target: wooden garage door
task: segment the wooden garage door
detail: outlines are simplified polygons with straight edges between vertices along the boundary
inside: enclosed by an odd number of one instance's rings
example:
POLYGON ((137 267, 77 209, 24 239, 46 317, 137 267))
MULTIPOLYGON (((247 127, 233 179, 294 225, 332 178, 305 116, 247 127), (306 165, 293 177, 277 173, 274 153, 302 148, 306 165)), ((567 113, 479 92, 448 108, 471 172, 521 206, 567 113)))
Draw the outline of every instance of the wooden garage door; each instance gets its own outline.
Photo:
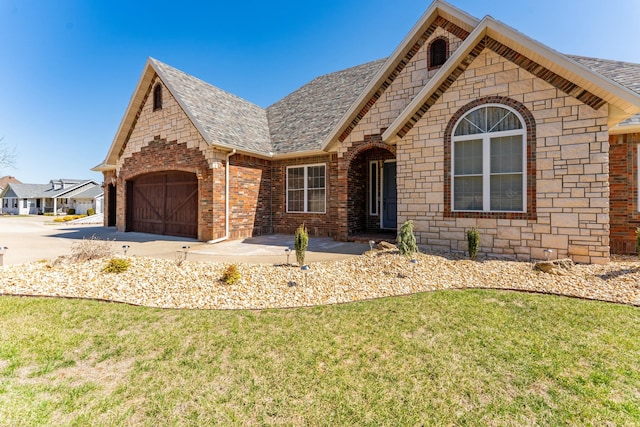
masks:
POLYGON ((127 195, 127 231, 131 231, 196 238, 197 234, 198 183, 195 174, 178 171, 144 175, 128 182, 127 195))

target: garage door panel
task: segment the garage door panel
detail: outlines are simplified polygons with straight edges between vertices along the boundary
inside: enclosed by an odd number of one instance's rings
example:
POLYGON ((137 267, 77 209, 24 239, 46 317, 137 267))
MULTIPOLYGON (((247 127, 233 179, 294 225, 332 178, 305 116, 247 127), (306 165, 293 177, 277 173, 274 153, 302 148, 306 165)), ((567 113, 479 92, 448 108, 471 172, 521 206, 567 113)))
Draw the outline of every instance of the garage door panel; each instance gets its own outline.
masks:
POLYGON ((188 237, 197 237, 197 224, 198 190, 197 179, 194 174, 179 172, 168 172, 164 173, 142 176, 132 181, 130 191, 131 197, 128 205, 129 229, 132 231, 188 237))

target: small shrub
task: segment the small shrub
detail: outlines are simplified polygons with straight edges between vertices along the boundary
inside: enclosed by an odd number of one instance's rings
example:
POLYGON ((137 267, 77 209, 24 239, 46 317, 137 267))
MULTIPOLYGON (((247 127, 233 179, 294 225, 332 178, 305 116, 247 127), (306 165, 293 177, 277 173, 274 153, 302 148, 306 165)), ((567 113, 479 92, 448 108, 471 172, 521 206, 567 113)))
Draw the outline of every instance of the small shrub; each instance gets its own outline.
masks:
POLYGON ((69 208, 67 211, 67 215, 75 215, 75 209, 73 208, 69 208))
POLYGON ((65 215, 67 216, 62 217, 62 221, 66 222, 70 221, 74 219, 74 217, 70 215, 65 215))
POLYGON ((110 273, 121 273, 125 271, 129 268, 131 264, 129 260, 122 258, 111 258, 108 262, 104 269, 105 272, 110 273))
POLYGON ((60 223, 65 222, 64 218, 62 217, 57 217, 53 219, 53 222, 60 223))
POLYGON ((237 263, 228 265, 223 273, 222 281, 228 285, 233 285, 239 282, 241 275, 238 269, 237 263))
POLYGON ((294 244, 296 255, 296 260, 300 266, 304 265, 304 261, 306 253, 308 246, 308 231, 303 223, 296 229, 294 239, 294 244))
POLYGON ((95 214, 95 209, 91 208, 88 208, 86 214, 88 215, 86 216, 91 216, 95 214))
POLYGON ((86 261, 102 258, 107 258, 113 256, 113 251, 110 240, 101 240, 94 235, 90 238, 73 243, 71 247, 71 259, 77 262, 86 261))
POLYGON ((414 230, 413 221, 411 220, 406 220, 402 225, 399 232, 398 239, 398 247, 400 255, 412 256, 413 254, 418 252, 417 242, 413 230, 414 230))
POLYGON ((470 228, 472 229, 467 230, 467 234, 468 248, 469 256, 472 260, 476 260, 479 247, 480 243, 480 235, 478 230, 474 227, 470 228))

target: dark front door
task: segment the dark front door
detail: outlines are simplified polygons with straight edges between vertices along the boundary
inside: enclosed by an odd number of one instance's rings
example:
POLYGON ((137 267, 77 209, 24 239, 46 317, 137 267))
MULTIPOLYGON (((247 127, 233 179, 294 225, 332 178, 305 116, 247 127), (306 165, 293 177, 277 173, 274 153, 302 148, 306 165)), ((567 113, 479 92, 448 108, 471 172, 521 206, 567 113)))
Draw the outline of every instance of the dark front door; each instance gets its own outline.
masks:
POLYGON ((117 201, 116 194, 116 186, 112 184, 108 184, 108 203, 107 222, 107 226, 116 226, 116 199, 117 201))
POLYGON ((397 228, 397 197, 396 174, 396 162, 385 162, 383 170, 383 207, 382 228, 393 229, 397 228))
POLYGON ((197 238, 198 181, 194 174, 183 172, 166 172, 154 174, 145 175, 128 182, 127 195, 127 231, 134 231, 157 234, 197 238))

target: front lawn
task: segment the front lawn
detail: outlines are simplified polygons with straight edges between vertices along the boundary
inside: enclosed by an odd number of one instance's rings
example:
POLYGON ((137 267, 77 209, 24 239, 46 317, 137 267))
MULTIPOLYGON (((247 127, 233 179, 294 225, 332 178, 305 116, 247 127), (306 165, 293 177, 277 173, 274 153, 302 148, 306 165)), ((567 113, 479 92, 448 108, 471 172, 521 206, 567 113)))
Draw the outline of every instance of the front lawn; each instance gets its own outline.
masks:
POLYGON ((640 425, 640 308, 625 305, 504 291, 468 290, 435 292, 341 305, 284 310, 236 311, 162 310, 90 301, 0 297, 0 425, 359 425, 640 425))

